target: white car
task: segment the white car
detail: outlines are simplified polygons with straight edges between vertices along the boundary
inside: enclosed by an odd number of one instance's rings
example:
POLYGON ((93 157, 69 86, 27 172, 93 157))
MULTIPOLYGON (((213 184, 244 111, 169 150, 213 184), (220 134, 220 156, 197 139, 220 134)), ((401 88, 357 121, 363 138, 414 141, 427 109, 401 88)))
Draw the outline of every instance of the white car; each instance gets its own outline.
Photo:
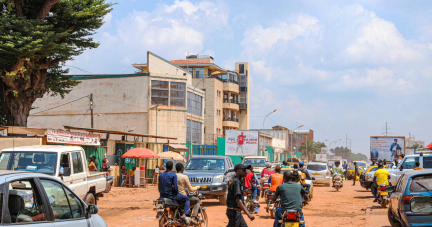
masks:
POLYGON ((84 226, 91 227, 107 227, 106 223, 97 213, 99 209, 96 205, 91 205, 87 206, 83 200, 70 188, 56 178, 46 174, 18 171, 0 171, 0 193, 2 196, 2 218, 0 226, 7 226, 16 225, 29 227, 38 226, 46 226, 57 227, 55 226, 70 227, 84 226))
POLYGON ((391 174, 391 178, 389 181, 392 185, 396 185, 397 182, 401 175, 405 172, 412 170, 416 167, 415 163, 418 162, 420 163, 420 167, 425 168, 423 169, 428 169, 432 168, 432 154, 430 153, 421 153, 419 154, 409 155, 405 156, 396 169, 393 169, 389 170, 390 174, 391 174))
POLYGON ((317 183, 324 184, 328 186, 331 186, 332 178, 331 173, 327 165, 327 163, 323 162, 311 162, 307 164, 306 168, 308 171, 311 177, 313 177, 316 179, 312 182, 317 183))

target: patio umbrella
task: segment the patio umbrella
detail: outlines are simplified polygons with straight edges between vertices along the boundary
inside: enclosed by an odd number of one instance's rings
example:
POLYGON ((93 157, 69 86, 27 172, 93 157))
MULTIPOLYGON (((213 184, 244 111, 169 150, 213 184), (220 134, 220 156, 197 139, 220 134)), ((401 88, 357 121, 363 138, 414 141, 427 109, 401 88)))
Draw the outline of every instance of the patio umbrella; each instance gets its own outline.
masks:
POLYGON ((160 154, 160 158, 163 159, 171 159, 185 162, 185 158, 178 153, 170 151, 168 152, 164 152, 160 154))
POLYGON ((147 167, 147 159, 152 158, 159 158, 159 155, 158 155, 152 151, 146 148, 144 148, 138 147, 140 148, 135 148, 131 149, 121 156, 123 158, 130 158, 139 159, 141 158, 146 159, 146 169, 147 167))

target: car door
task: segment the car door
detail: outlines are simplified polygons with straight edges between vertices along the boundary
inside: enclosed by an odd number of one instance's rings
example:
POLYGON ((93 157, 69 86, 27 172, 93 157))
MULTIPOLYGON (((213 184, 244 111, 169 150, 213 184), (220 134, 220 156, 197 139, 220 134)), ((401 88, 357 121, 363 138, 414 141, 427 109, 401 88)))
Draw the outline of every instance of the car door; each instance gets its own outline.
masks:
POLYGON ((72 169, 71 174, 74 186, 74 192, 80 196, 81 198, 85 197, 88 191, 87 173, 83 165, 83 158, 81 154, 81 152, 71 152, 72 162, 72 169))
POLYGON ((41 178, 40 183, 44 190, 46 196, 50 204, 49 208, 50 207, 52 211, 54 221, 53 223, 55 227, 66 227, 87 226, 91 226, 90 221, 86 219, 85 206, 83 202, 79 199, 77 195, 73 193, 70 189, 59 182, 55 181, 51 179, 45 179, 41 178))
POLYGON ((45 199, 44 193, 37 183, 37 178, 13 176, 6 179, 7 182, 0 191, 5 193, 2 199, 6 202, 3 204, 8 204, 8 210, 4 210, 9 213, 4 216, 3 224, 10 225, 24 225, 27 227, 53 227, 52 214, 45 204, 48 203, 45 199))

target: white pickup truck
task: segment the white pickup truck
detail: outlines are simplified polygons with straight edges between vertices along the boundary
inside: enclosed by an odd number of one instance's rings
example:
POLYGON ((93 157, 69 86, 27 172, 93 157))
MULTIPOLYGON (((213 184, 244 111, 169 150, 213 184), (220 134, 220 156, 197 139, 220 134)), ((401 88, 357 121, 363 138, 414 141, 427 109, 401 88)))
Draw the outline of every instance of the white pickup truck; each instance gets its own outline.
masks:
POLYGON ((401 175, 405 172, 413 170, 416 166, 416 162, 419 162, 421 168, 428 169, 432 168, 432 154, 430 153, 420 153, 422 154, 406 155, 400 162, 398 166, 394 169, 389 170, 389 171, 391 175, 391 179, 388 181, 394 186, 395 186, 401 175))
POLYGON ((83 148, 78 146, 65 146, 43 145, 37 146, 29 146, 4 149, 0 152, 0 170, 24 171, 47 174, 58 178, 74 191, 79 196, 84 200, 87 205, 92 204, 96 204, 98 197, 102 197, 106 187, 106 173, 102 172, 90 172, 88 168, 83 148), (59 171, 62 170, 63 174, 59 171))

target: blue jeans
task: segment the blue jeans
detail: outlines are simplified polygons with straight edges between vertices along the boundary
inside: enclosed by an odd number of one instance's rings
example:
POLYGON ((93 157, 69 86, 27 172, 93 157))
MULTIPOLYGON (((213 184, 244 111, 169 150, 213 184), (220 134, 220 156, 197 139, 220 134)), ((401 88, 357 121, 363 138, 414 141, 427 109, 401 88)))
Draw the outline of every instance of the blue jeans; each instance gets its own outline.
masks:
POLYGON ((256 200, 257 193, 257 189, 256 185, 252 184, 252 187, 251 185, 253 192, 254 190, 253 195, 253 199, 256 200))
POLYGON ((189 214, 190 202, 190 198, 179 193, 174 199, 178 201, 183 201, 185 202, 184 209, 184 214, 189 214))
MULTIPOLYGON (((281 227, 282 224, 278 222, 280 221, 278 220, 282 220, 282 208, 280 207, 279 209, 278 207, 275 213, 275 221, 273 227, 281 227)), ((301 221, 304 221, 304 216, 302 212, 301 215, 301 221)), ((300 224, 299 227, 305 227, 305 224, 300 224)))

